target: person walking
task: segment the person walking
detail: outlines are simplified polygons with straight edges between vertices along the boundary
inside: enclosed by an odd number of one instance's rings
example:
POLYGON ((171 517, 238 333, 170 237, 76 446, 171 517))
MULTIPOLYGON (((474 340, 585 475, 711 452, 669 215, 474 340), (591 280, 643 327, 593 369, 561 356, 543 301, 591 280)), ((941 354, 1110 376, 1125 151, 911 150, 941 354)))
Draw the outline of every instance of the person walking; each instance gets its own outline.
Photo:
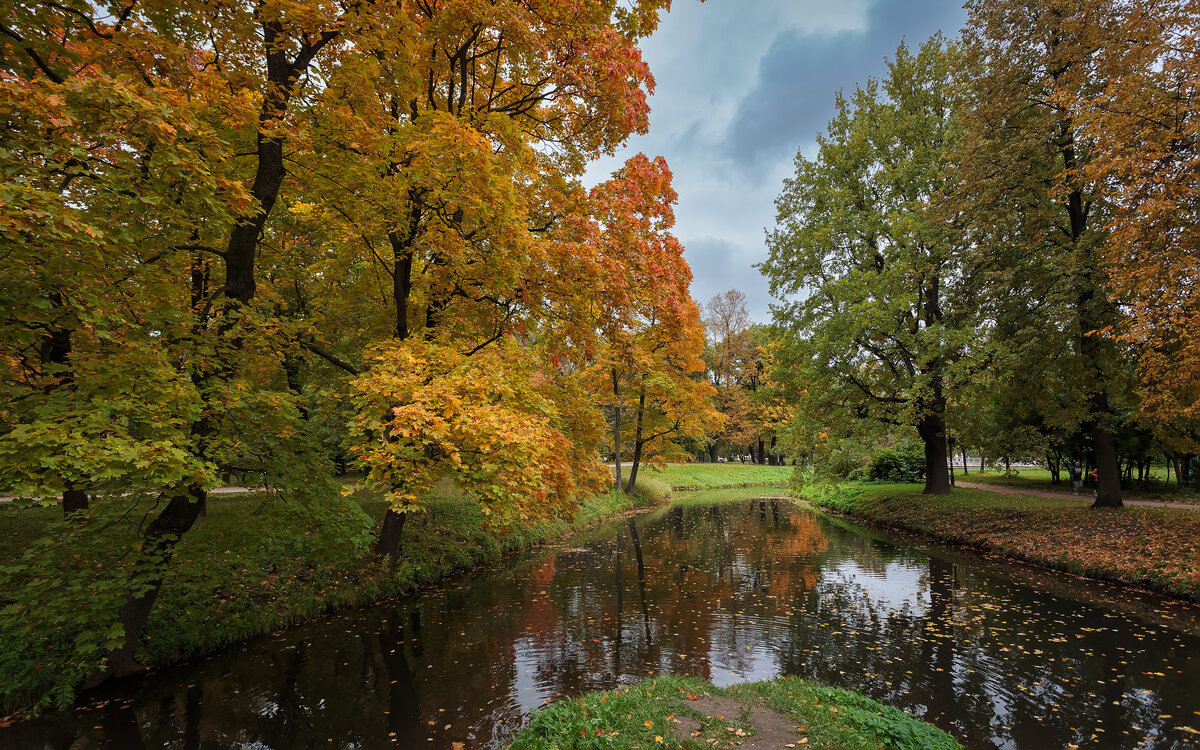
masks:
POLYGON ((1082 477, 1083 473, 1079 461, 1076 461, 1068 470, 1073 489, 1073 494, 1078 495, 1082 488, 1082 477))
POLYGON ((1089 475, 1090 479, 1095 487, 1093 495, 1098 497, 1098 468, 1093 468, 1089 475))

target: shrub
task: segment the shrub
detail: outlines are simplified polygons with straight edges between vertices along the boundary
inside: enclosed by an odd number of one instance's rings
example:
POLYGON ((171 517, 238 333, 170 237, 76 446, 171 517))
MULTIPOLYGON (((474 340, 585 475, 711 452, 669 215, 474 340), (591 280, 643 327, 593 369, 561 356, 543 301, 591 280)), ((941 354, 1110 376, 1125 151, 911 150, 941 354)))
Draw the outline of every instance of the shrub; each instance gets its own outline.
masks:
POLYGON ((922 448, 910 445, 902 445, 894 448, 885 448, 876 453, 872 458, 868 468, 868 475, 871 480, 902 483, 923 481, 925 473, 925 460, 922 448))

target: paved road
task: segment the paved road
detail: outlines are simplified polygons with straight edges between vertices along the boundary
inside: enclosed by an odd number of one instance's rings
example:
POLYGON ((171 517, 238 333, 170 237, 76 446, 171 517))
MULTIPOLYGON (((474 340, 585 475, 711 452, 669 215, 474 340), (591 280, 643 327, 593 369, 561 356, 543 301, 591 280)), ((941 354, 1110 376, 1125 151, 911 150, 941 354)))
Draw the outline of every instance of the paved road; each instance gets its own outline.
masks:
MULTIPOLYGON (((1005 494, 1030 495, 1058 499, 1075 500, 1088 503, 1092 502, 1092 496, 1088 493, 1077 495, 1067 492, 1017 488, 997 485, 981 484, 958 481, 955 486, 1005 494)), ((1192 510, 1200 510, 1200 504, 1192 503, 1152 500, 1130 497, 1123 497, 1122 502, 1127 505, 1174 508, 1192 510)))

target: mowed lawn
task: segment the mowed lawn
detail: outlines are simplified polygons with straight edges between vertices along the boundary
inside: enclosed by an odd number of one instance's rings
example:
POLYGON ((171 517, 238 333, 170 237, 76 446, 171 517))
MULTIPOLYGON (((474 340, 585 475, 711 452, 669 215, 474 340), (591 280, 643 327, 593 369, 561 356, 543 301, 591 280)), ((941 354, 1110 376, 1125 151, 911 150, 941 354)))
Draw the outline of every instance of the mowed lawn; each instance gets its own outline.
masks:
MULTIPOLYGON (((663 481, 675 489, 709 489, 754 486, 768 486, 787 487, 793 471, 793 467, 746 464, 738 463, 703 463, 671 464, 661 468, 641 467, 638 475, 663 481)), ((628 466, 623 466, 624 476, 628 476, 628 466)))

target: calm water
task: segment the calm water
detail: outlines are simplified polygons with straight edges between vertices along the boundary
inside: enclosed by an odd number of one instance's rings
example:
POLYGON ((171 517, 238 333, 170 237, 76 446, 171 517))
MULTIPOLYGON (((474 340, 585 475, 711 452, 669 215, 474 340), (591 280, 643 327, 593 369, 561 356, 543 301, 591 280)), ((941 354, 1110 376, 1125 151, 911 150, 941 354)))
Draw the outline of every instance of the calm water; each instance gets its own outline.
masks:
POLYGON ((957 735, 968 747, 1063 748, 1194 747, 1200 727, 1200 611, 1192 607, 870 531, 794 508, 787 501, 756 500, 672 508, 621 523, 412 597, 337 616, 112 688, 94 708, 52 715, 0 732, 0 748, 258 748, 447 748, 456 740, 470 748, 502 746, 530 709, 557 698, 668 672, 698 675, 721 685, 791 674, 853 688, 911 711, 957 735))

